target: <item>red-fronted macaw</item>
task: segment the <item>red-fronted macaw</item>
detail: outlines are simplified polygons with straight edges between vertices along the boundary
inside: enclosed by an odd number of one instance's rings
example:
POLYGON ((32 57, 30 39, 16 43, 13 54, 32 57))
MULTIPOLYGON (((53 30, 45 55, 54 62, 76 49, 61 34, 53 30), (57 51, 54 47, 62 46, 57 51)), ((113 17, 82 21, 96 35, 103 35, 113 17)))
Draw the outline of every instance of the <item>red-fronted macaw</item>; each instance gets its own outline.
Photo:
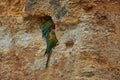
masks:
POLYGON ((41 28, 42 32, 42 37, 45 37, 46 41, 47 48, 44 55, 48 56, 47 57, 46 68, 47 68, 49 60, 52 50, 52 48, 53 48, 57 45, 58 41, 56 37, 55 30, 55 25, 51 18, 48 20, 46 20, 42 18, 43 20, 43 24, 41 28))

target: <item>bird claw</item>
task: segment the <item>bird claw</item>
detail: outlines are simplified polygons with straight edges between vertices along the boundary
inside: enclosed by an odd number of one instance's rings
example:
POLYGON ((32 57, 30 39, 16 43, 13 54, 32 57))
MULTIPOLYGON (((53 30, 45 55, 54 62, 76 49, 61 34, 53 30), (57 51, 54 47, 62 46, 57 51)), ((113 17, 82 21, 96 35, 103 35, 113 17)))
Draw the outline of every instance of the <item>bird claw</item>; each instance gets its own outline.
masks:
POLYGON ((56 45, 57 47, 59 44, 59 42, 57 42, 56 45))
POLYGON ((46 51, 45 50, 44 57, 46 55, 46 51))
POLYGON ((44 56, 48 56, 47 51, 45 51, 44 56))

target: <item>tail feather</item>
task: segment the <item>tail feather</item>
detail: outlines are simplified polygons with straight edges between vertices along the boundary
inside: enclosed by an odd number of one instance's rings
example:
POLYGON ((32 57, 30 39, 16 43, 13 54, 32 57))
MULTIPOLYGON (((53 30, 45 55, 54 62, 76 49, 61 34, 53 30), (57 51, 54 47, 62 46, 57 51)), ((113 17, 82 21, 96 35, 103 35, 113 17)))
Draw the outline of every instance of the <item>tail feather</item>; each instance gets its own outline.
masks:
POLYGON ((49 61, 50 57, 48 56, 47 55, 46 67, 47 69, 49 61))
POLYGON ((47 69, 48 66, 51 54, 52 50, 47 56, 46 67, 47 69))

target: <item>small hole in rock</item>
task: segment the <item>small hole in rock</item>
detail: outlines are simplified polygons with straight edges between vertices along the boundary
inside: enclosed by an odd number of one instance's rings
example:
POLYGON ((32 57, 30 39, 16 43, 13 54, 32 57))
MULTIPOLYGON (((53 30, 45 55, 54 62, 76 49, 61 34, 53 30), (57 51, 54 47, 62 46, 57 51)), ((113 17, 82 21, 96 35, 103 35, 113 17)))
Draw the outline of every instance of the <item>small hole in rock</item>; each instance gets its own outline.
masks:
POLYGON ((74 43, 73 40, 70 40, 65 43, 65 44, 67 48, 69 48, 73 47, 74 43))
POLYGON ((87 13, 87 11, 91 11, 93 8, 93 6, 91 5, 86 5, 88 6, 84 6, 83 8, 87 13))

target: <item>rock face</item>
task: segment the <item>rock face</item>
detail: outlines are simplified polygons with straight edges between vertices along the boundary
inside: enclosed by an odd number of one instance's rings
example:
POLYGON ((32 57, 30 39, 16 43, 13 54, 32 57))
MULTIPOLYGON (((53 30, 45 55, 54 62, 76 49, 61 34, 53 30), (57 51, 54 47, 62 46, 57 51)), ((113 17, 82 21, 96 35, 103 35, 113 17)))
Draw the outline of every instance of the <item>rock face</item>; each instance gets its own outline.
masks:
POLYGON ((12 0, 0 0, 0 79, 3 80, 119 80, 120 78, 120 0, 12 0), (57 37, 59 41, 59 45, 53 49, 52 54, 49 65, 49 66, 46 70, 45 66, 46 62, 46 57, 43 56, 46 48, 45 41, 41 36, 41 32, 39 28, 40 24, 40 17, 46 15, 51 16, 56 26, 56 31, 57 37))

